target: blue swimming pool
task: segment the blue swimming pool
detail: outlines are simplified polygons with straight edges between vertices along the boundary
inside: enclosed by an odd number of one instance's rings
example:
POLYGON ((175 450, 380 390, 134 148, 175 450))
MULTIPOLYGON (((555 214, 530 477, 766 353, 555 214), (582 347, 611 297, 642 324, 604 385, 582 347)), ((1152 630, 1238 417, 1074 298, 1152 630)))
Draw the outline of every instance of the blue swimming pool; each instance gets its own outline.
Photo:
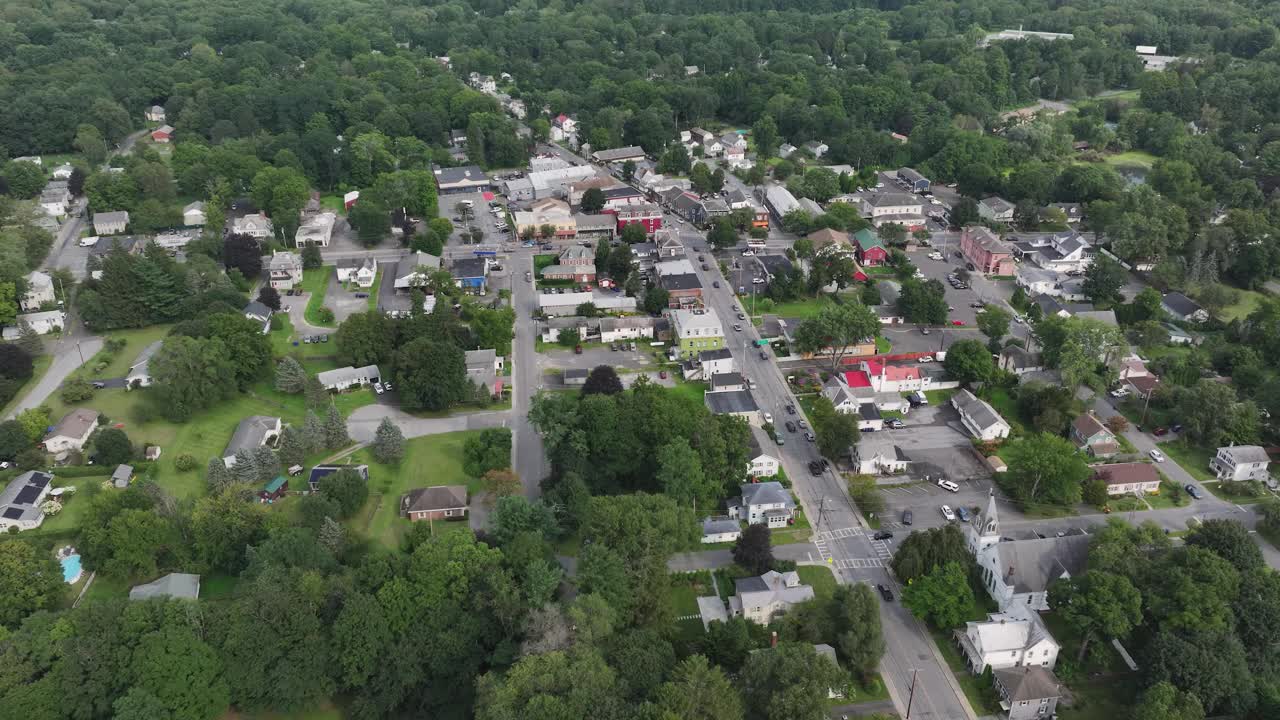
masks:
POLYGON ((76 582, 80 579, 82 573, 81 562, 81 556, 76 554, 63 558, 61 562, 63 570, 64 580, 67 584, 72 584, 76 582))

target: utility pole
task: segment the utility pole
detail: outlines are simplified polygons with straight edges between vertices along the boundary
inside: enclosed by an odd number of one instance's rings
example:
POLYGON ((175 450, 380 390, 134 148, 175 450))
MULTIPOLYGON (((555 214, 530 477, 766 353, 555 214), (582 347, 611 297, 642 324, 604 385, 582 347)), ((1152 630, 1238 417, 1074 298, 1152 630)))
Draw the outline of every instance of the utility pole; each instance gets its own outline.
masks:
POLYGON ((911 681, 909 700, 904 720, 910 720, 915 688, 916 688, 917 670, 913 668, 912 683, 911 681))

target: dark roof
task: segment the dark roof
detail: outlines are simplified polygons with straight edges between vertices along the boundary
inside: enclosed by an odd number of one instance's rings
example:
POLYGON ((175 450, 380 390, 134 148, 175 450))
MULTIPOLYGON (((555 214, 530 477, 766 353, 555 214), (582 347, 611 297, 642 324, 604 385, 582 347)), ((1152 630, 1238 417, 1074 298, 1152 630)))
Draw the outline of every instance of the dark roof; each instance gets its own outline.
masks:
POLYGON ((1040 308, 1044 316, 1054 315, 1065 309, 1055 298, 1044 294, 1040 294, 1033 298, 1033 302, 1040 308))
POLYGON ((756 259, 770 274, 775 275, 781 272, 790 270, 793 266, 792 262, 784 256, 780 255, 757 255, 756 259))
POLYGON ((401 502, 402 512, 441 510, 463 508, 467 507, 467 488, 462 485, 449 485, 415 489, 411 490, 402 497, 401 502))
POLYGON ((356 471, 364 480, 368 480, 368 465, 318 465, 313 467, 308 477, 308 483, 313 487, 317 485, 322 478, 343 469, 350 469, 356 471))
POLYGON ((458 278, 471 278, 482 277, 486 276, 487 262, 485 258, 461 258, 453 261, 450 268, 453 277, 458 278))
POLYGON ((979 399, 968 390, 962 389, 952 397, 953 403, 967 415, 983 430, 991 427, 1003 420, 989 404, 979 399))
POLYGON ((1060 683, 1051 670, 1041 666, 1028 665, 995 670, 994 677, 1005 690, 1007 700, 1011 703, 1061 697, 1060 683))
POLYGON ((696 274, 688 273, 675 275, 662 275, 659 279, 659 285, 668 291, 675 290, 684 290, 701 289, 702 287, 700 280, 696 274))
POLYGON ((481 167, 472 165, 468 166, 449 168, 436 168, 434 172, 438 184, 453 184, 463 182, 477 182, 488 183, 490 179, 481 167))
POLYGON ((256 300, 248 302, 243 311, 246 316, 251 315, 257 317, 267 318, 271 316, 273 311, 262 303, 256 300))
POLYGON ((874 403, 861 403, 859 406, 859 414, 863 420, 871 421, 883 419, 882 418, 881 414, 874 403))
POLYGON ((1098 418, 1091 413, 1084 413, 1076 418, 1073 423, 1073 426, 1082 437, 1087 438, 1092 436, 1100 432, 1105 432, 1109 435, 1111 434, 1098 418))
POLYGON ((1095 467, 1095 477, 1104 481, 1109 485, 1121 485, 1139 483, 1159 482, 1159 477, 1154 466, 1146 463, 1117 463, 1095 467))
POLYGON ((717 414, 755 412, 759 409, 751 394, 748 390, 736 390, 738 391, 709 392, 704 395, 706 405, 712 412, 717 414))
POLYGON ((621 185, 602 190, 606 200, 625 197, 641 196, 642 194, 636 189, 626 185, 621 185))
POLYGON ((737 372, 728 372, 726 373, 717 373, 712 375, 711 380, 711 387, 713 388, 732 385, 745 386, 745 382, 741 374, 737 372))
POLYGON ((999 544, 1001 564, 1012 569, 1012 576, 1006 575, 1005 582, 1014 586, 1016 592, 1024 593, 1045 591, 1052 582, 1065 574, 1078 575, 1085 569, 1091 536, 1084 534, 1003 542, 999 544))
POLYGON ((1203 309, 1199 305, 1186 296, 1181 293, 1176 292, 1172 292, 1163 296, 1162 302, 1168 309, 1176 314, 1186 317, 1191 315, 1203 309))
POLYGON ((731 351, 727 348, 718 348, 720 349, 702 351, 699 355, 699 360, 703 362, 710 360, 732 359, 731 351))

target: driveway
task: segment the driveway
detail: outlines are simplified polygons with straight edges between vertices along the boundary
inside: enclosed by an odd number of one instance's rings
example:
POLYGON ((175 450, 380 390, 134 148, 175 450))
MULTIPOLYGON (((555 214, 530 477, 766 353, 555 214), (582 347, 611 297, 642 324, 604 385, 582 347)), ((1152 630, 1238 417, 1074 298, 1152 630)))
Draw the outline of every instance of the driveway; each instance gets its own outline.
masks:
POLYGON ((103 346, 102 338, 94 336, 79 338, 67 337, 57 342, 49 351, 53 356, 53 362, 44 375, 11 410, 6 419, 12 418, 23 410, 39 406, 74 372, 86 361, 94 356, 103 346))
MULTIPOLYGON (((544 350, 539 356, 538 363, 540 368, 550 368, 559 369, 570 368, 591 369, 600 365, 637 370, 647 369, 656 367, 652 357, 640 351, 612 351, 607 347, 594 347, 584 347, 582 354, 575 354, 572 349, 556 347, 544 350)), ((637 347, 648 347, 642 344, 637 347)))
POLYGON ((398 294, 395 289, 394 283, 397 263, 393 262, 379 262, 379 269, 382 279, 378 291, 377 303, 378 309, 384 312, 391 311, 407 311, 411 309, 412 301, 410 293, 398 294))
POLYGON ((355 409, 348 418, 348 430, 352 439, 358 442, 370 442, 373 438, 377 427, 383 418, 389 418, 398 426, 405 437, 410 438, 460 431, 509 426, 511 414, 510 410, 486 411, 454 415, 438 418, 423 418, 415 416, 388 404, 374 404, 355 409))
POLYGON ((331 273, 329 279, 324 300, 324 304, 333 311, 335 318, 335 324, 340 324, 352 315, 368 311, 369 307, 368 297, 360 298, 357 294, 363 294, 367 296, 371 289, 360 288, 352 284, 352 290, 345 289, 337 279, 336 273, 331 273))

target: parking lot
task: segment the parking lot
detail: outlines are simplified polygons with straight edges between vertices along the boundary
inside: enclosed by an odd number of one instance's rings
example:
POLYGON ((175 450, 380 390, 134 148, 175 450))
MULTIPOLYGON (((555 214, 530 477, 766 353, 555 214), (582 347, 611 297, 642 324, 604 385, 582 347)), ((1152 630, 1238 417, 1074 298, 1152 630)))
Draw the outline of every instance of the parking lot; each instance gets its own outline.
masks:
MULTIPOLYGON (((498 244, 509 243, 514 239, 510 229, 506 231, 498 231, 496 224, 497 220, 506 218, 490 213, 489 202, 480 191, 467 193, 453 193, 438 195, 439 216, 448 218, 454 223, 454 232, 450 239, 449 245, 464 245, 461 234, 472 226, 480 228, 482 235, 481 244, 498 244), (465 223, 459 220, 463 217, 458 212, 458 204, 469 200, 472 204, 471 212, 465 223)), ((505 205, 505 199, 498 195, 494 194, 495 201, 505 205)))

